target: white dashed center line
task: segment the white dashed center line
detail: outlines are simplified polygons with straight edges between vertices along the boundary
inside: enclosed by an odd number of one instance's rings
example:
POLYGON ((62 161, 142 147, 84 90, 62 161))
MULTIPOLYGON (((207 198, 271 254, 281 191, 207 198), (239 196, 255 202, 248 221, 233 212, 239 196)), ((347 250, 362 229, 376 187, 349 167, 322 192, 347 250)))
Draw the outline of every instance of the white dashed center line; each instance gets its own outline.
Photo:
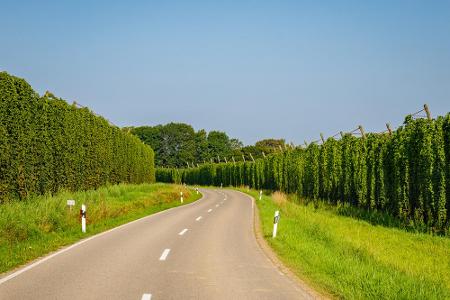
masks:
POLYGON ((212 211, 212 209, 210 209, 209 208, 208 213, 212 211))
POLYGON ((151 294, 143 294, 142 298, 140 299, 143 300, 151 300, 152 296, 151 294))
POLYGON ((196 218, 196 221, 198 221, 202 219, 202 216, 200 216, 196 218))
POLYGON ((170 249, 165 249, 162 254, 159 260, 161 261, 165 261, 170 251, 170 249))
POLYGON ((180 236, 185 234, 188 230, 189 229, 183 229, 179 234, 180 236))

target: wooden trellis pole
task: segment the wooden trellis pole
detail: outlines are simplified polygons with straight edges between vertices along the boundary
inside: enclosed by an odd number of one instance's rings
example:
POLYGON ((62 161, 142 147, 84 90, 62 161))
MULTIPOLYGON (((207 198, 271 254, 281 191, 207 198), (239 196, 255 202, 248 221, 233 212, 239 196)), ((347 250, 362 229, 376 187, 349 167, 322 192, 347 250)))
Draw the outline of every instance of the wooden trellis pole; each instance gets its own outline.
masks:
POLYGON ((389 123, 386 123, 386 125, 389 135, 392 135, 392 131, 391 127, 389 123))
POLYGON ((322 143, 325 143, 325 141, 323 133, 320 133, 320 138, 321 136, 322 143))
POLYGON ((363 139, 365 139, 366 135, 365 137, 365 132, 361 124, 360 126, 359 124, 358 128, 360 132, 363 139))
POLYGON ((430 111, 427 104, 424 104, 424 109, 426 113, 427 119, 430 120, 432 119, 430 111))

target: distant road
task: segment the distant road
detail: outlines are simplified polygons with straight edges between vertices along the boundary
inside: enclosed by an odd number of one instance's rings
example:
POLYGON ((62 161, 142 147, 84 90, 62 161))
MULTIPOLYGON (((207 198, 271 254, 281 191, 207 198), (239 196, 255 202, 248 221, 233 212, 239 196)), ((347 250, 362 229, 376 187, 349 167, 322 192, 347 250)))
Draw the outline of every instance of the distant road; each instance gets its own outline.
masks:
POLYGON ((0 278, 0 299, 147 299, 303 299, 311 297, 301 287, 280 272, 265 255, 257 243, 253 230, 253 202, 248 196, 235 191, 201 189, 204 197, 197 202, 169 210, 144 218, 83 242, 25 270, 21 274, 14 273, 9 277, 0 278))

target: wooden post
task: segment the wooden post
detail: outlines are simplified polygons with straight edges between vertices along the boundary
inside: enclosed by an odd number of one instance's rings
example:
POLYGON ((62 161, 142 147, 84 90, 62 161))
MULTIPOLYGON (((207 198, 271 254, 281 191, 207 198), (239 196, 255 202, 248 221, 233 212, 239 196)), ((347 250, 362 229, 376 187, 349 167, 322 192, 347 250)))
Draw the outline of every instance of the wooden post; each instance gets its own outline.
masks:
POLYGON ((233 164, 235 164, 235 160, 234 156, 232 156, 233 164))
POLYGON ((308 147, 308 142, 307 144, 306 140, 304 140, 305 147, 308 147))
POLYGON ((228 158, 224 157, 225 163, 228 163, 227 159, 228 158))
POLYGON ((386 125, 389 135, 392 135, 392 130, 389 123, 386 123, 386 125))
POLYGON ((283 151, 281 145, 278 145, 280 152, 282 152, 283 151))
POLYGON ((246 162, 245 157, 243 154, 242 156, 244 164, 246 162))
POLYGON ((266 157, 266 156, 263 150, 262 154, 265 159, 266 157))
POLYGON ((255 161, 251 153, 250 152, 250 156, 253 162, 255 162, 255 161))
POLYGON ((344 134, 341 130, 340 132, 341 138, 344 138, 344 134))
POLYGON ((430 112, 427 104, 424 104, 424 109, 426 113, 427 119, 429 120, 433 119, 431 118, 431 114, 430 112))
POLYGON ((325 142, 324 136, 321 132, 320 135, 323 145, 325 142))
POLYGON ((360 131, 362 137, 364 140, 366 136, 365 135, 364 129, 363 129, 362 125, 359 125, 358 127, 360 131))
POLYGON ((213 162, 213 158, 210 158, 210 162, 212 165, 213 162))
POLYGON ((189 164, 190 163, 186 162, 188 168, 189 168, 189 164))
POLYGON ((217 159, 218 157, 218 163, 220 163, 220 158, 218 154, 217 159))

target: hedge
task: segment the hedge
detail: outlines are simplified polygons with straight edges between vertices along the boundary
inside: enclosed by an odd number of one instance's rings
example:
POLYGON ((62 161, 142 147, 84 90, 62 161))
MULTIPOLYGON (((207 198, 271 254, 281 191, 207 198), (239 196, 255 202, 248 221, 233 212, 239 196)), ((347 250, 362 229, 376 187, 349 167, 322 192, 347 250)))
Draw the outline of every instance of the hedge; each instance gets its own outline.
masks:
POLYGON ((122 182, 133 183, 154 182, 155 176, 153 150, 142 143, 139 139, 115 126, 110 125, 108 121, 94 114, 86 108, 79 108, 49 94, 41 98, 25 80, 10 75, 5 72, 0 73, 0 203, 9 200, 24 199, 33 194, 55 193, 63 188, 73 190, 95 189, 108 183, 113 184, 122 182))

